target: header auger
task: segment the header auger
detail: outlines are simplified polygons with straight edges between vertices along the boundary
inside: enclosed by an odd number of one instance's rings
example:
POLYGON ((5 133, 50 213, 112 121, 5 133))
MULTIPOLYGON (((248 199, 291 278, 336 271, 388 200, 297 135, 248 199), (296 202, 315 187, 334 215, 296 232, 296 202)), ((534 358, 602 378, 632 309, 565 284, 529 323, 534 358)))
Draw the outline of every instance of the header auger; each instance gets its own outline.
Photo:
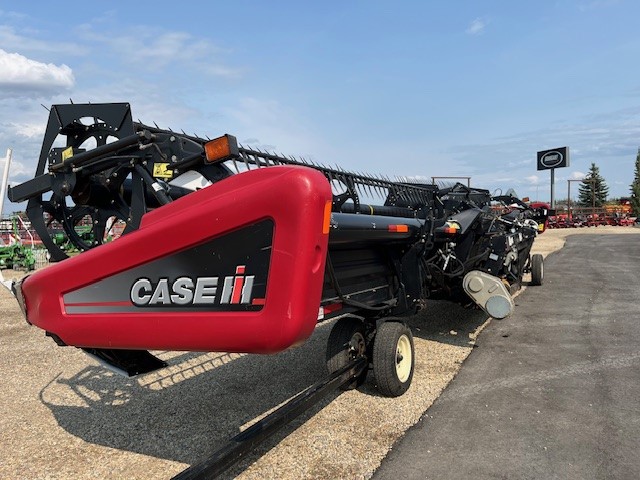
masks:
POLYGON ((28 201, 27 214, 56 264, 29 276, 13 286, 28 322, 45 330, 59 345, 74 345, 128 374, 143 373, 165 365, 146 350, 183 350, 273 353, 304 342, 319 321, 340 317, 330 334, 326 362, 331 373, 344 370, 351 362, 364 360, 367 367, 346 383, 351 388, 363 382, 370 367, 381 393, 397 397, 409 388, 413 374, 414 356, 412 334, 401 318, 417 313, 430 298, 444 298, 477 305, 495 318, 505 318, 513 309, 512 293, 520 287, 524 273, 531 272, 534 284, 542 281, 542 259, 529 253, 546 210, 533 210, 513 197, 492 198, 488 191, 459 185, 446 188, 342 170, 240 146, 230 134, 211 140, 133 122, 129 103, 53 105, 34 179, 9 189, 11 201, 28 201), (52 241, 51 227, 61 228, 81 253, 70 258, 52 241), (116 228, 123 233, 113 241, 116 228))

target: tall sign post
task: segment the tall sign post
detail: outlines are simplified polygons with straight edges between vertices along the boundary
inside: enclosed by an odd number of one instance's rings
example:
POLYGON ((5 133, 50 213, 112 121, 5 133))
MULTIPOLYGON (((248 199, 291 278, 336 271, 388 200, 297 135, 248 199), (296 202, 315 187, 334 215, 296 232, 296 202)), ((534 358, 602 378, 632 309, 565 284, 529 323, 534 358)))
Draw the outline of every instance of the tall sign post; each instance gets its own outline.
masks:
POLYGON ((547 150, 537 152, 537 170, 550 170, 551 181, 550 196, 550 203, 551 209, 555 209, 555 168, 568 167, 569 165, 569 147, 561 147, 553 149, 547 150))

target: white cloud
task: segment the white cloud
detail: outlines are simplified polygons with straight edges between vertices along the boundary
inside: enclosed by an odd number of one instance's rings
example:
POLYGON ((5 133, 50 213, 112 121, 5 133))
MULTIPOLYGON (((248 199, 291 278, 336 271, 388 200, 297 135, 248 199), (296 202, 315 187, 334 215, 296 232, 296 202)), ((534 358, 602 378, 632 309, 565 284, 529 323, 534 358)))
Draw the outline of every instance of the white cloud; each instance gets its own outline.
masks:
MULTIPOLYGON (((49 104, 57 104, 69 102, 67 97, 61 94, 44 99, 40 98, 26 98, 17 96, 4 98, 0 98, 0 104, 4 113, 0 115, 0 157, 4 156, 7 148, 11 148, 13 152, 10 174, 10 184, 15 185, 33 178, 41 149, 46 126, 49 115, 48 108, 49 104), (48 106, 44 108, 40 103, 46 104, 48 106)), ((0 91, 5 90, 1 86, 0 91)), ((21 207, 15 206, 15 210, 21 207)))
POLYGON ((62 90, 68 90, 75 85, 75 79, 71 68, 64 64, 59 66, 51 63, 43 63, 16 53, 9 53, 4 50, 0 49, 0 86, 2 90, 2 96, 29 95, 38 93, 50 96, 62 90))
POLYGON ((199 66, 199 69, 204 73, 210 76, 231 79, 236 78, 240 78, 243 74, 244 70, 243 69, 227 67, 223 65, 217 64, 213 64, 209 65, 205 63, 199 66))
POLYGON ((478 35, 482 33, 489 22, 486 18, 478 17, 472 21, 468 27, 465 32, 470 35, 478 35))
POLYGON ((31 139, 34 138, 40 139, 44 136, 45 128, 45 121, 38 123, 9 123, 10 126, 13 127, 15 134, 31 139))
MULTIPOLYGON (((12 154, 12 161, 10 165, 10 184, 14 185, 22 182, 20 181, 14 180, 14 178, 24 179, 25 176, 29 177, 33 175, 33 169, 26 166, 21 162, 14 159, 12 154)), ((6 151, 0 159, 0 171, 4 171, 5 166, 6 162, 6 151)), ((8 203, 5 199, 5 204, 8 203)))
POLYGON ((25 52, 31 52, 46 53, 51 55, 78 56, 86 55, 88 52, 87 48, 81 44, 70 42, 62 42, 47 40, 40 40, 36 38, 24 36, 17 32, 13 26, 5 25, 0 25, 0 44, 6 50, 11 50, 25 52))
POLYGON ((540 184, 541 182, 541 180, 539 176, 537 175, 531 175, 524 178, 530 184, 534 186, 536 186, 540 184))
POLYGON ((208 40, 195 37, 189 33, 177 31, 160 31, 156 28, 146 27, 139 27, 131 31, 119 31, 116 35, 103 30, 99 34, 90 23, 77 27, 78 34, 83 40, 106 46, 123 61, 131 65, 144 65, 145 69, 158 71, 179 65, 194 69, 208 76, 231 79, 241 77, 244 70, 223 64, 220 58, 229 52, 208 40), (123 51, 128 52, 125 57, 120 56, 123 51))
POLYGON ((312 151, 316 154, 320 151, 315 148, 316 142, 311 127, 307 126, 307 121, 291 108, 271 99, 261 99, 250 97, 243 97, 235 105, 219 109, 228 121, 228 127, 242 137, 257 139, 267 138, 271 143, 269 150, 274 151, 281 148, 288 153, 302 154, 307 158, 314 156, 302 153, 312 151))
POLYGON ((585 178, 586 174, 582 172, 578 171, 572 171, 569 178, 572 180, 581 180, 585 178))

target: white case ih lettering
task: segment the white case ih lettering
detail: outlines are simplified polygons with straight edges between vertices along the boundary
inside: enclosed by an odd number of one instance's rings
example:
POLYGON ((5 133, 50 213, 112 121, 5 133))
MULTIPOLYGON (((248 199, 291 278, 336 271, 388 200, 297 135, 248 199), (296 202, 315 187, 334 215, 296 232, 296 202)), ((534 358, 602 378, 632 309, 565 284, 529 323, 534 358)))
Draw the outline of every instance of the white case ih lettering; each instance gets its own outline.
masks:
POLYGON ((219 289, 219 277, 198 277, 194 279, 185 276, 177 278, 171 284, 169 278, 160 278, 155 284, 148 278, 139 278, 132 286, 130 292, 130 298, 133 304, 140 307, 149 306, 171 305, 184 306, 191 305, 232 304, 252 304, 252 293, 255 276, 245 276, 245 265, 236 266, 236 276, 226 276, 221 284, 223 288, 219 289))

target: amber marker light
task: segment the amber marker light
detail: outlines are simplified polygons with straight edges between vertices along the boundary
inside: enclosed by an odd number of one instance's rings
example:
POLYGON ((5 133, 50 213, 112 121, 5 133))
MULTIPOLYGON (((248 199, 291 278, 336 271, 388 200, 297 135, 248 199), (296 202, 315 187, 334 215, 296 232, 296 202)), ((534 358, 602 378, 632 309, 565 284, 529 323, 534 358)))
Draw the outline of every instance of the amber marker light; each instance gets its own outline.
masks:
POLYGON ((206 163, 214 163, 223 161, 238 157, 239 155, 237 140, 234 136, 226 134, 226 135, 216 138, 204 144, 206 163))
POLYGON ((332 201, 330 200, 325 203, 323 219, 323 234, 329 234, 330 230, 331 215, 332 209, 332 201))
POLYGON ((460 226, 457 222, 446 222, 443 229, 444 233, 450 235, 454 235, 458 233, 461 227, 460 226))
POLYGON ((407 233, 409 230, 408 225, 402 224, 398 225, 389 225, 388 227, 388 231, 392 232, 401 233, 407 233))

